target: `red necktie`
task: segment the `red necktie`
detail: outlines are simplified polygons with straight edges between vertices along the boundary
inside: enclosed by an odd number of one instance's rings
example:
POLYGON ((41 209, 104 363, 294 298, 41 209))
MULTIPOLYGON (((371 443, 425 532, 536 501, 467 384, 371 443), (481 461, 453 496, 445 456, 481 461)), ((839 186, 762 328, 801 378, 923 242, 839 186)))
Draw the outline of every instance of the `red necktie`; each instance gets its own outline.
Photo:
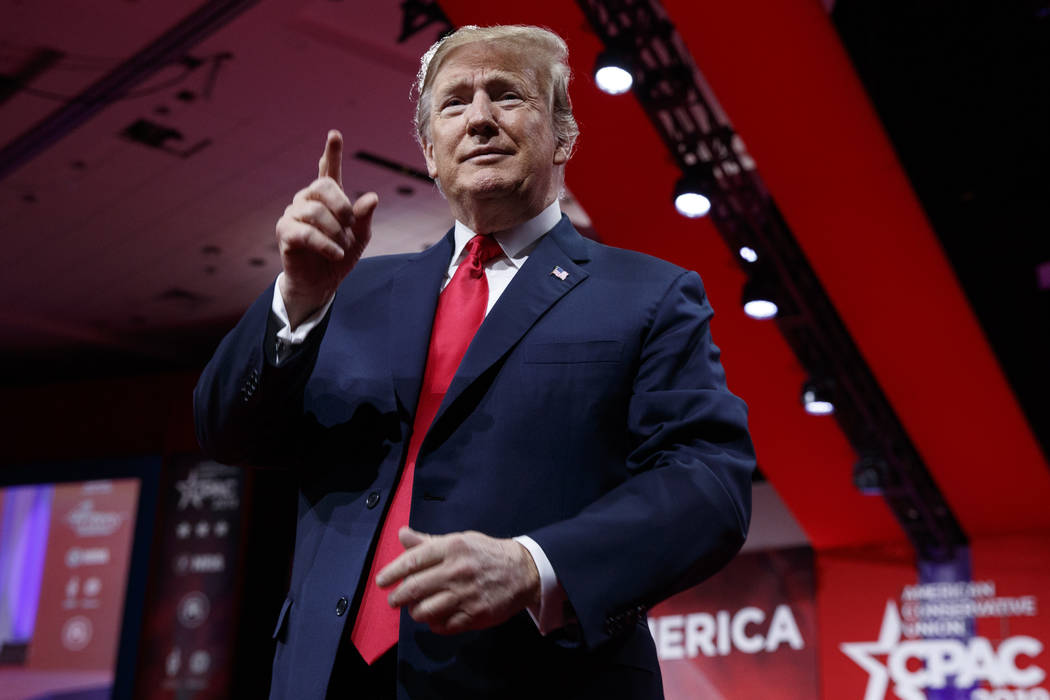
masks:
POLYGON ((488 286, 483 264, 502 253, 500 246, 491 236, 476 235, 466 245, 467 256, 439 297, 428 352, 426 365, 404 469, 383 525, 351 637, 354 644, 365 661, 370 665, 398 641, 399 610, 391 608, 387 602, 388 593, 375 584, 375 575, 403 551, 398 538, 399 528, 408 525, 415 463, 421 444, 471 340, 484 318, 488 300, 488 286))

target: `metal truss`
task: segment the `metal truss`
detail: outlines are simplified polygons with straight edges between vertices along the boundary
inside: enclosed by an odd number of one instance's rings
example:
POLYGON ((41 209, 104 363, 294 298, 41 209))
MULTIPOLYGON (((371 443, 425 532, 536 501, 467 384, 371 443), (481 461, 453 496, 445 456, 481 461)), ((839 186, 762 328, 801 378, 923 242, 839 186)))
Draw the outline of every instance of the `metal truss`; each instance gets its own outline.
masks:
MULTIPOLYGON (((890 404, 848 332, 757 172, 744 146, 717 103, 663 8, 654 0, 576 0, 605 47, 633 61, 634 93, 671 155, 683 170, 708 176, 713 191, 711 216, 721 236, 734 252, 747 245, 758 253, 758 262, 752 265, 737 257, 739 264, 752 277, 759 275, 778 292, 778 328, 806 370, 833 390, 837 422, 860 458, 858 465, 869 487, 878 489, 923 560, 949 560, 967 539, 890 404)), ((798 478, 805 478, 804 465, 799 465, 798 478)))
POLYGON ((402 26, 400 35, 397 39, 398 43, 403 43, 427 27, 437 23, 439 30, 434 37, 435 41, 452 31, 453 27, 444 12, 435 0, 402 0, 401 4, 402 16, 402 26))

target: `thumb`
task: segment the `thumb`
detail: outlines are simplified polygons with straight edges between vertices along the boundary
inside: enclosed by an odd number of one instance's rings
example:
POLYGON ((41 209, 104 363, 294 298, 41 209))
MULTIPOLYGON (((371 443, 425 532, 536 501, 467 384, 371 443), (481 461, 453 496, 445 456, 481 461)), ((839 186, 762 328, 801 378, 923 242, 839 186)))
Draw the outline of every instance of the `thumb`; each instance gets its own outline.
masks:
POLYGON ((401 528, 398 533, 399 540, 406 550, 412 548, 420 544, 431 536, 414 530, 407 526, 401 528))
POLYGON ((371 227, 373 215, 378 205, 379 200, 378 195, 373 192, 368 192, 358 198, 352 205, 353 217, 352 229, 356 240, 362 247, 368 244, 371 237, 371 227))
POLYGON ((343 138, 339 130, 333 130, 328 131, 325 149, 318 163, 318 178, 331 177, 342 188, 341 174, 342 170, 342 156, 343 138))

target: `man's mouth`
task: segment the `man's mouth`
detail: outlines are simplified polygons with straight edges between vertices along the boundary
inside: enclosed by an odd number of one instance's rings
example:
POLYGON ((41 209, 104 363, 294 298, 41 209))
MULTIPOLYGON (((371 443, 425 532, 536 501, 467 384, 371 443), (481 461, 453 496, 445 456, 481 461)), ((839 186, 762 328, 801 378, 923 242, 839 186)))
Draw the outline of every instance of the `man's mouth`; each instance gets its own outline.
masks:
POLYGON ((509 155, 509 152, 505 150, 496 148, 483 148, 479 149, 476 149, 468 153, 463 159, 463 161, 488 158, 494 160, 501 156, 509 155))

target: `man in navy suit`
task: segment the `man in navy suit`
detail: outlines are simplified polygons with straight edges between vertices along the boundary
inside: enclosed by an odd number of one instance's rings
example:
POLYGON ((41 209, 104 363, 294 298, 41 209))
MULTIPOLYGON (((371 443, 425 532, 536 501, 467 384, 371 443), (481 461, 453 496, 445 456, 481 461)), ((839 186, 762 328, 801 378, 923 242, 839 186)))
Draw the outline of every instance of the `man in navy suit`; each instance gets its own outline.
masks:
POLYGON ((557 199, 577 132, 568 97, 567 49, 559 36, 533 27, 464 28, 430 49, 420 72, 416 127, 428 169, 448 201, 457 224, 441 241, 421 253, 362 259, 378 198, 371 192, 351 202, 341 185, 341 135, 330 131, 316 180, 297 194, 276 225, 284 272, 221 343, 194 392, 198 435, 204 448, 221 461, 294 469, 299 479, 299 518, 291 587, 277 622, 271 698, 380 697, 421 698, 662 698, 659 666, 645 620, 645 608, 715 572, 735 554, 746 536, 754 460, 743 402, 729 392, 709 328, 712 312, 697 274, 647 256, 603 246, 581 237, 560 211, 557 199), (484 270, 479 325, 442 393, 424 410, 439 327, 463 322, 448 300, 459 293, 457 270, 469 264, 484 270), (367 627, 364 598, 401 610, 391 629, 397 645, 373 659, 358 635, 367 627), (402 507, 409 526, 392 529, 397 551, 384 561, 381 531, 402 507), (471 257, 483 243, 489 257, 471 257))

